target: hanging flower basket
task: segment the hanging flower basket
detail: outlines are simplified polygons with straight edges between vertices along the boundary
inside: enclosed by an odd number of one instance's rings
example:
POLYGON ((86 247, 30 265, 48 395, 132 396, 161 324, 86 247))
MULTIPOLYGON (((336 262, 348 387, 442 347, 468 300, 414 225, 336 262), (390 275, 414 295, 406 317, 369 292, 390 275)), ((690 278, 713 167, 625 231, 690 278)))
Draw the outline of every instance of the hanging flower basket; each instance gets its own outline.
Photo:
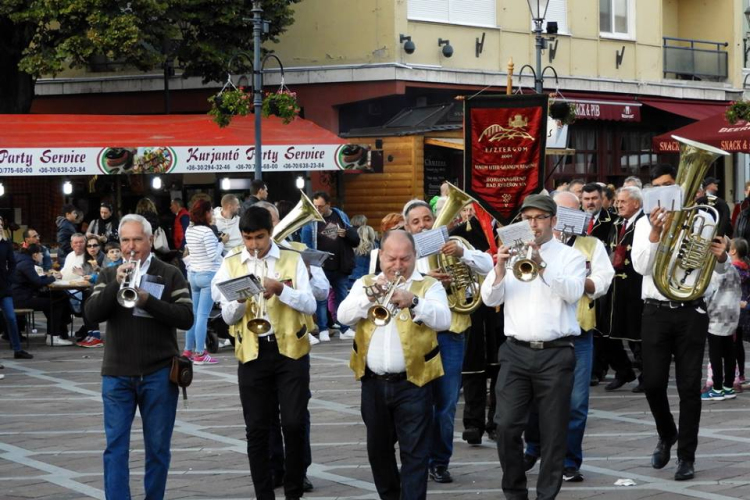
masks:
POLYGON ((729 105, 725 113, 725 117, 728 122, 733 125, 740 121, 745 121, 750 122, 750 101, 746 100, 738 100, 740 101, 733 102, 729 105))
POLYGON ((560 122, 561 125, 569 125, 575 122, 576 118, 576 109, 575 104, 564 101, 550 101, 548 109, 548 115, 552 118, 560 122))
POLYGON ((272 115, 281 118, 284 124, 288 124, 296 118, 301 110, 296 98, 296 93, 284 88, 282 88, 273 93, 266 93, 262 106, 262 116, 267 117, 272 115))
POLYGON ((244 87, 236 88, 223 89, 223 90, 208 99, 212 106, 208 114, 213 117, 213 121, 223 128, 229 125, 234 116, 245 116, 252 111, 252 102, 251 95, 245 92, 244 87))

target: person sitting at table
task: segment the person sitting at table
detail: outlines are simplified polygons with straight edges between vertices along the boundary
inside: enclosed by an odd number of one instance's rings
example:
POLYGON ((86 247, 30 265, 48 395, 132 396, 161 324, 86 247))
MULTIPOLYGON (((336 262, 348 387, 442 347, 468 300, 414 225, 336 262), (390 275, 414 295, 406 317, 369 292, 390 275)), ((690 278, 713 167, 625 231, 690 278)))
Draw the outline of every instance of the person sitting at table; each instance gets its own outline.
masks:
POLYGON ((82 276, 89 281, 92 285, 96 283, 98 275, 104 265, 105 254, 101 249, 102 245, 99 241, 97 237, 90 237, 87 238, 86 245, 86 253, 84 257, 84 261, 81 267, 82 276))
POLYGON ((122 257, 120 244, 117 242, 110 242, 105 245, 104 249, 106 257, 103 262, 103 267, 119 267, 123 262, 123 257, 122 257))
POLYGON ((14 307, 18 309, 24 308, 43 312, 47 320, 48 344, 52 346, 68 346, 73 344, 67 338, 67 326, 70 322, 70 316, 71 312, 67 294, 62 291, 49 291, 45 288, 61 276, 59 272, 48 276, 40 276, 35 269, 35 265, 41 265, 43 258, 42 248, 36 244, 31 244, 16 254, 16 265, 12 280, 12 292, 14 307))
POLYGON ((84 234, 80 233, 74 233, 70 239, 70 243, 72 251, 65 256, 63 269, 61 269, 62 279, 68 281, 80 281, 80 274, 75 273, 75 268, 82 268, 85 259, 86 247, 86 238, 84 234))
MULTIPOLYGON (((81 277, 83 281, 87 281, 92 285, 96 283, 100 272, 104 266, 103 264, 105 256, 101 249, 101 244, 99 239, 95 236, 88 236, 86 243, 86 253, 84 257, 84 262, 80 268, 74 268, 74 273, 81 277)), ((89 321, 84 312, 84 325, 77 335, 79 339, 76 343, 76 346, 90 348, 104 346, 98 324, 89 321), (86 334, 82 340, 80 338, 85 330, 86 334)), ((83 303, 91 294, 90 290, 77 291, 72 294, 75 298, 83 303)))

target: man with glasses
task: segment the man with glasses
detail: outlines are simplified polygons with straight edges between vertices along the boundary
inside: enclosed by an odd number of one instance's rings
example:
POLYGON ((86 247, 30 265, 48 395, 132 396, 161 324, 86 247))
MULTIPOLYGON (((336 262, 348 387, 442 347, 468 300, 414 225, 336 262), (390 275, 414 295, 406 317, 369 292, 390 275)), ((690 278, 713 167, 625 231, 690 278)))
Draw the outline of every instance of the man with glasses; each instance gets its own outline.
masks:
POLYGON ((507 498, 528 498, 521 434, 526 426, 532 399, 539 405, 541 448, 541 464, 537 482, 537 498, 554 499, 561 488, 575 363, 574 340, 581 332, 576 316, 577 303, 585 291, 586 260, 580 252, 553 238, 557 206, 548 195, 535 194, 527 197, 522 204, 522 219, 528 221, 535 238, 529 245, 532 250, 532 259, 537 265, 539 274, 533 281, 522 282, 505 269, 510 257, 510 248, 504 245, 498 249, 496 264, 481 286, 482 299, 490 308, 504 303, 505 333, 508 340, 499 349, 500 370, 496 386, 498 412, 496 416, 498 453, 503 473, 502 488, 507 498))
POLYGON ((48 248, 41 244, 41 238, 39 233, 33 228, 29 227, 22 234, 24 241, 21 248, 28 248, 29 245, 34 244, 39 245, 42 250, 43 259, 41 267, 47 274, 52 268, 52 259, 48 248))

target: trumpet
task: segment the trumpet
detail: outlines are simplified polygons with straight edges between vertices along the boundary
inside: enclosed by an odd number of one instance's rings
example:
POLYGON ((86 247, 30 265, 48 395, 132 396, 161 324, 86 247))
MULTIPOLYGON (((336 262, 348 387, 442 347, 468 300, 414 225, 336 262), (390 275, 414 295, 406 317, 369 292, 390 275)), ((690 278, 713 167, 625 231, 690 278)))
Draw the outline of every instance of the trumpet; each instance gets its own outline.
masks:
POLYGON ((368 309, 367 318, 371 321, 378 327, 387 325, 397 310, 396 306, 390 303, 391 298, 398 287, 406 281, 400 272, 396 271, 394 280, 385 284, 374 283, 373 285, 364 288, 368 297, 375 297, 376 303, 368 309))
POLYGON ((117 301, 122 307, 129 308, 134 308, 138 300, 138 294, 136 288, 136 281, 139 274, 141 264, 140 260, 135 261, 135 251, 131 251, 129 259, 124 263, 133 265, 134 266, 127 270, 127 273, 121 284, 117 294, 117 301))
POLYGON ((264 295, 265 290, 262 286, 266 276, 266 262, 259 259, 259 252, 256 248, 254 254, 255 262, 255 270, 254 274, 260 282, 261 289, 255 296, 251 298, 249 305, 252 318, 247 322, 247 328, 257 335, 261 335, 267 333, 271 330, 271 323, 263 317, 266 315, 266 301, 264 295))
POLYGON ((512 257, 506 263, 506 269, 512 269, 513 274, 520 282, 529 282, 534 280, 538 275, 538 265, 532 260, 533 248, 522 242, 517 242, 511 250, 512 257))

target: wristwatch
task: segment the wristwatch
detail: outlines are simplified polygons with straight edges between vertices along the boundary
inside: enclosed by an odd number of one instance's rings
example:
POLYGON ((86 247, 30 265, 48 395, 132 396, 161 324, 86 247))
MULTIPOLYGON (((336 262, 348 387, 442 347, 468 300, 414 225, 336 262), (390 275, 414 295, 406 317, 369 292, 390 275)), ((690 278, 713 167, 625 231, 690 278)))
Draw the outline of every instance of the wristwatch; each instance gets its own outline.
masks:
POLYGON ((541 261, 538 265, 539 269, 542 270, 546 269, 547 265, 548 264, 544 261, 541 261))
POLYGON ((414 309, 418 304, 419 302, 419 297, 415 295, 413 298, 409 307, 410 309, 414 309))

